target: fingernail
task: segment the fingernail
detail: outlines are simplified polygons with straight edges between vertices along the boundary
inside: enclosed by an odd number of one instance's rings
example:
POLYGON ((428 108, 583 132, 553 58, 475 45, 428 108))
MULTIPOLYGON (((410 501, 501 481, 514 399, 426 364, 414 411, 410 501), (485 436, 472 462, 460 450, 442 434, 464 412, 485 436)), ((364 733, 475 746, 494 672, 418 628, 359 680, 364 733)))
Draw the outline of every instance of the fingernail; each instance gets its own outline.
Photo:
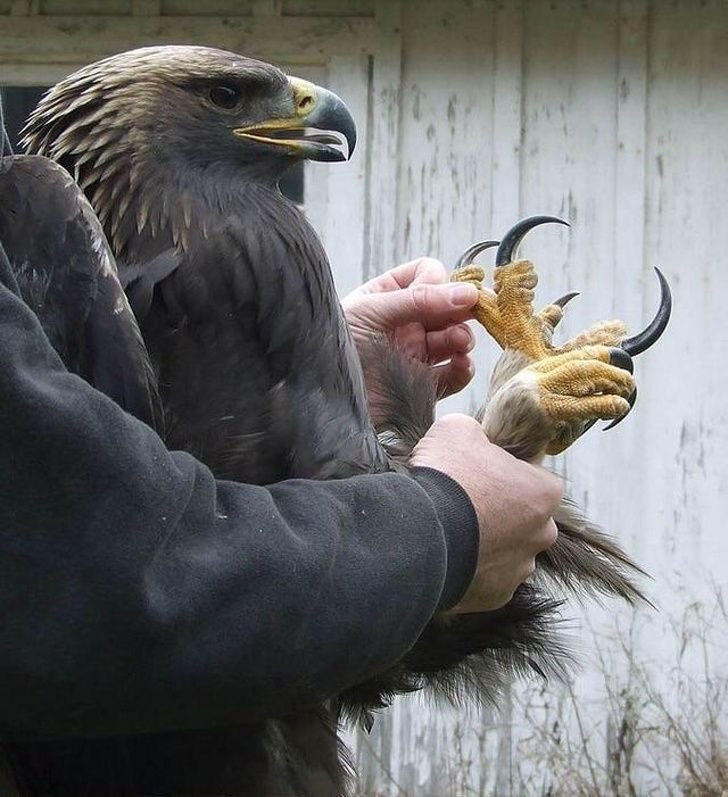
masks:
POLYGON ((477 290, 474 285, 464 283, 454 284, 450 286, 450 296, 452 304, 460 306, 471 306, 477 301, 477 290))

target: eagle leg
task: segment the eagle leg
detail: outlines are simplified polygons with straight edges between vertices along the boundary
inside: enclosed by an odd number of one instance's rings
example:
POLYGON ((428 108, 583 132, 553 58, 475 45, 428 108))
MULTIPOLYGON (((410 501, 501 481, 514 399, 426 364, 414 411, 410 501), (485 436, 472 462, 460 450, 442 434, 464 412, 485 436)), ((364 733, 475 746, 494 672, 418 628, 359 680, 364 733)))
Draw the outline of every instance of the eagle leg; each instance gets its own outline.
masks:
POLYGON ((671 305, 669 288, 662 274, 657 270, 662 293, 660 309, 646 330, 627 340, 625 325, 620 321, 604 321, 592 326, 558 347, 552 343, 554 331, 563 317, 566 304, 578 294, 566 294, 536 313, 532 306, 538 278, 532 261, 513 259, 514 252, 527 232, 540 224, 566 222, 551 216, 536 216, 521 221, 508 231, 498 247, 492 289, 483 286, 484 270, 471 262, 474 256, 496 242, 485 242, 470 248, 460 259, 450 279, 475 284, 480 293, 473 315, 504 350, 494 370, 488 403, 478 414, 490 438, 521 458, 536 462, 546 454, 559 454, 599 419, 612 420, 610 428, 629 413, 636 397, 631 357, 652 345, 663 332, 669 319, 671 305))
POLYGON ((534 266, 530 261, 522 260, 497 268, 494 275, 494 286, 492 290, 482 286, 484 271, 480 267, 471 265, 456 270, 450 278, 454 281, 464 281, 474 283, 479 289, 479 298, 474 310, 474 316, 503 349, 519 351, 531 361, 547 357, 551 348, 547 342, 549 321, 556 316, 552 311, 544 318, 534 313, 533 306, 534 290, 538 281, 534 266))
POLYGON ((534 290, 538 281, 533 262, 520 260, 496 268, 492 290, 482 286, 483 269, 472 264, 456 269, 452 280, 472 282, 479 288, 479 298, 473 314, 505 351, 494 376, 490 400, 482 419, 489 436, 523 458, 531 460, 562 451, 584 431, 588 423, 598 418, 615 421, 631 409, 628 400, 635 388, 629 367, 614 351, 626 333, 622 322, 606 322, 595 325, 561 347, 552 346, 553 331, 563 317, 564 307, 575 294, 567 294, 536 313, 533 308, 534 290))

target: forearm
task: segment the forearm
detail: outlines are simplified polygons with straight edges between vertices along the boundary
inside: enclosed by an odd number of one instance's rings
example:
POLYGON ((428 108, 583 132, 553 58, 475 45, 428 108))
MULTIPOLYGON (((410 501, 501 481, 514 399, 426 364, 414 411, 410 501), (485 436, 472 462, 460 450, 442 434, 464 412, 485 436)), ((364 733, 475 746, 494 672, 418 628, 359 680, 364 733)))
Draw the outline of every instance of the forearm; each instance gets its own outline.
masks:
POLYGON ((151 430, 64 369, 27 306, 0 285, 0 415, 5 421, 0 445, 2 530, 0 534, 0 689, 4 733, 61 735, 141 732, 239 722, 311 705, 384 668, 407 651, 441 603, 456 600, 468 585, 475 559, 475 523, 455 482, 440 482, 460 499, 459 521, 443 517, 444 496, 401 475, 364 476, 337 482, 288 482, 268 488, 217 482, 206 468, 184 453, 170 454, 151 430))

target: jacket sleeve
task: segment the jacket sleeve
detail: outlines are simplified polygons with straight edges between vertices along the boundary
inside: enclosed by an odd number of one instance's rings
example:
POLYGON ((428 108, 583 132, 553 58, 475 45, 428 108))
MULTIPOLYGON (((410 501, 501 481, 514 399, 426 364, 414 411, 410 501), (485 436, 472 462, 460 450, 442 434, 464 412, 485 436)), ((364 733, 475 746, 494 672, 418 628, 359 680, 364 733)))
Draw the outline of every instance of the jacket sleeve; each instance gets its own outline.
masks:
POLYGON ((186 453, 168 451, 154 432, 63 367, 31 310, 17 297, 6 260, 0 263, 0 420, 0 731, 5 737, 91 735, 160 731, 248 721, 312 705, 380 671, 405 654, 435 612, 456 602, 472 579, 477 551, 477 526, 472 505, 458 484, 432 470, 413 479, 399 474, 372 475, 331 482, 290 481, 264 488, 215 480, 209 470, 186 453))

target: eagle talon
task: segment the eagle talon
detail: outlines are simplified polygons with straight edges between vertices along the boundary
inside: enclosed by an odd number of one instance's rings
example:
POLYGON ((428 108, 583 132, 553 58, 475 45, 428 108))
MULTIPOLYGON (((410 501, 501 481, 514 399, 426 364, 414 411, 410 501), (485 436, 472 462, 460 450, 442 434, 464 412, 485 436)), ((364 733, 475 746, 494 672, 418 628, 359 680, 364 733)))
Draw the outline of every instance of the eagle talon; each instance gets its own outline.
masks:
POLYGON ((610 363, 615 366, 625 370, 632 374, 634 373, 634 367, 632 358, 624 349, 618 348, 612 348, 610 352, 610 363))
POLYGON ((551 344, 553 334, 556 328, 564 316, 564 309, 569 302, 580 294, 577 292, 571 292, 555 300, 550 304, 546 306, 538 313, 538 317, 543 326, 543 332, 544 338, 547 344, 551 344))
POLYGON ((497 251, 495 263, 497 267, 502 267, 512 262, 513 255, 522 240, 529 231, 535 227, 547 223, 557 223, 562 225, 569 226, 568 222, 557 217, 541 215, 527 218, 519 222, 510 229, 503 238, 501 243, 497 251))
POLYGON ((472 266, 474 258, 485 250, 499 246, 500 242, 489 240, 476 243, 467 249, 460 257, 456 263, 452 279, 455 279, 455 273, 469 266, 472 266))
POLYGON ((482 295, 474 311, 475 317, 503 349, 509 348, 521 352, 530 360, 539 360, 551 352, 550 340, 553 330, 563 315, 563 307, 574 295, 568 294, 538 314, 534 313, 532 305, 534 289, 539 281, 531 261, 512 261, 513 254, 528 231, 541 224, 552 223, 567 224, 563 220, 549 216, 536 216, 521 221, 508 231, 502 242, 490 241, 480 242, 472 246, 458 259, 456 268, 451 278, 457 281, 481 282, 483 275, 482 269, 472 265, 473 258, 486 249, 497 246, 493 292, 481 287, 482 295))
POLYGON ((450 282, 464 282, 471 283, 482 290, 482 282, 485 277, 485 272, 483 268, 474 264, 461 266, 451 273, 450 282))
POLYGON ((631 411, 636 403, 637 395, 637 388, 635 387, 633 391, 627 399, 629 405, 629 409, 620 417, 615 419, 608 424, 602 431, 607 431, 613 429, 617 425, 623 421, 631 411))

